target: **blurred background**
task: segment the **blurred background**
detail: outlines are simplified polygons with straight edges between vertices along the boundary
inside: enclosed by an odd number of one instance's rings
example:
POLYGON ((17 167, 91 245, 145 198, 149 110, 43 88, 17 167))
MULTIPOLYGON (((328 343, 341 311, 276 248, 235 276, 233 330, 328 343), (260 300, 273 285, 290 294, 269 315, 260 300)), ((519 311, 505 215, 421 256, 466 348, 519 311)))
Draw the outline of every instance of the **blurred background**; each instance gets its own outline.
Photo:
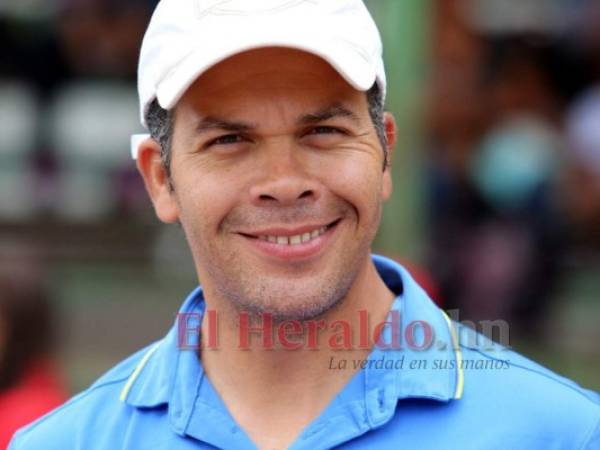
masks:
MULTIPOLYGON (((510 323, 510 346, 590 388, 600 390, 600 37, 600 0, 373 0, 367 2, 383 33, 390 88, 387 108, 395 113, 401 130, 394 162, 395 194, 387 206, 375 250, 405 261, 444 309, 459 309, 459 320, 503 319, 510 323)), ((166 333, 183 298, 197 283, 181 229, 158 224, 129 152, 129 135, 140 131, 135 80, 140 40, 156 0, 0 0, 0 8, 0 208, 0 278, 37 289, 52 313, 45 341, 55 343, 31 359, 54 361, 45 374, 60 379, 66 395, 79 391, 122 358, 166 333)), ((0 362, 7 347, 11 316, 0 307, 0 362)), ((9 295, 0 279, 0 300, 9 295)), ((39 324, 25 321, 34 333, 39 324)))

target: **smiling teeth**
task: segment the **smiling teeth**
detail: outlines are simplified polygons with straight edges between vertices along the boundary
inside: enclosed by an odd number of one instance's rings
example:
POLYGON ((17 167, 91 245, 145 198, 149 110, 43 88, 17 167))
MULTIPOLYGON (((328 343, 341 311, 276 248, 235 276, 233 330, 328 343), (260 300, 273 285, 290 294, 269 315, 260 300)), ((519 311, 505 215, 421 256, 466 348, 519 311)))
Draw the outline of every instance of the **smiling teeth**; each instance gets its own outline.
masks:
POLYGON ((279 245, 297 245, 308 242, 322 235, 327 231, 327 227, 320 227, 322 228, 314 230, 314 231, 292 236, 259 236, 259 239, 263 241, 267 241, 271 243, 275 243, 279 245))

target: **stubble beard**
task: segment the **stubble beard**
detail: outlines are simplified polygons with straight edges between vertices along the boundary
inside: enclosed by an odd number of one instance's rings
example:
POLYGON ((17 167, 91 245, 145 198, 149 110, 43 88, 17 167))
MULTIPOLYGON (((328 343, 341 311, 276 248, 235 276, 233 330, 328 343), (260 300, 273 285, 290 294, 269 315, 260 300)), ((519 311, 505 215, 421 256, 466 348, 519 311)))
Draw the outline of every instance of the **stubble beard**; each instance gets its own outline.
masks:
POLYGON ((287 277, 252 274, 247 267, 242 267, 239 261, 234 259, 228 265, 227 273, 235 275, 226 278, 225 272, 213 266, 210 270, 213 282, 220 295, 231 305, 238 314, 243 312, 256 320, 269 315, 274 322, 279 322, 292 320, 303 321, 317 319, 332 309, 338 307, 347 295, 360 269, 360 265, 356 262, 352 264, 336 264, 335 268, 326 274, 314 274, 309 281, 304 278, 291 279, 287 277))
MULTIPOLYGON (((360 241, 357 246, 345 247, 335 259, 335 264, 329 264, 324 268, 325 273, 313 273, 309 276, 300 275, 294 278, 294 269, 290 268, 288 274, 277 273, 272 275, 255 271, 252 265, 245 261, 234 251, 224 252, 207 242, 208 248, 202 249, 200 255, 214 255, 218 257, 206 259, 204 266, 213 291, 238 315, 243 312, 249 316, 252 321, 261 320, 267 313, 275 323, 286 321, 305 321, 318 319, 327 313, 342 305, 359 274, 370 257, 370 250, 381 216, 381 203, 372 216, 375 225, 360 241)), ((358 219, 353 213, 345 215, 358 219)))

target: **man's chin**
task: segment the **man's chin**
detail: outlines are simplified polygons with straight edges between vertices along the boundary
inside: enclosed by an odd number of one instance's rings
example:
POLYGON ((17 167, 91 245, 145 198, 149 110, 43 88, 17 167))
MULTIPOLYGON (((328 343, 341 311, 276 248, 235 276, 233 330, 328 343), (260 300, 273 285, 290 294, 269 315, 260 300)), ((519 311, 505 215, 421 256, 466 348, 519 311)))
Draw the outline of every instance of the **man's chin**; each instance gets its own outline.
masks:
POLYGON ((246 314, 253 321, 262 321, 267 317, 274 323, 279 323, 287 321, 298 321, 302 322, 320 319, 328 313, 339 307, 345 297, 328 299, 320 298, 317 301, 307 301, 306 297, 294 300, 293 298, 288 297, 286 302, 270 302, 266 303, 258 302, 248 302, 244 304, 237 304, 236 309, 239 314, 246 314))
MULTIPOLYGON (((304 321, 321 317, 339 306, 347 296, 362 266, 358 263, 342 265, 338 259, 335 264, 302 273, 295 271, 288 273, 276 271, 260 270, 256 266, 246 264, 239 259, 231 261, 227 271, 215 270, 214 266, 210 270, 213 280, 213 284, 221 299, 230 305, 238 314, 243 312, 252 317, 259 317, 268 314, 272 320, 283 321, 295 320, 304 321), (223 277, 224 273, 229 273, 230 277, 223 277), (253 270, 247 270, 250 266, 253 270)), ((353 261, 353 258, 342 258, 346 261, 353 261)))

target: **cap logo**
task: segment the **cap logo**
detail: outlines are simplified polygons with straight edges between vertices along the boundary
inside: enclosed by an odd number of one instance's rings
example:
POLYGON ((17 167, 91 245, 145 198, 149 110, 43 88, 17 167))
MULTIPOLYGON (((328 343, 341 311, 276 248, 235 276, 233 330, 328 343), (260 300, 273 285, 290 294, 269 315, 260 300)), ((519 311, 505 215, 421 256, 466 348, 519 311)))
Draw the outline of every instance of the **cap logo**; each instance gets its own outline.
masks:
POLYGON ((198 18, 201 19, 209 15, 245 15, 268 14, 275 13, 298 6, 305 3, 310 3, 314 5, 318 4, 318 0, 262 0, 258 1, 250 0, 197 0, 196 5, 198 13, 198 18))

